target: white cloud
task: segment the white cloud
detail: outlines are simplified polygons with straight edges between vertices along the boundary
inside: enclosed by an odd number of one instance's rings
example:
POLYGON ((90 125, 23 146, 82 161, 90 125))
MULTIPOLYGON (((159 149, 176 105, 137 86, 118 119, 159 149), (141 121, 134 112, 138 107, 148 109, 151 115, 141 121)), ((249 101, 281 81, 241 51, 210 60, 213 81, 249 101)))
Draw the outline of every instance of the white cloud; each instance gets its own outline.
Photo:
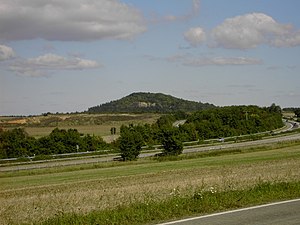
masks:
POLYGON ((200 10, 200 0, 193 0, 192 6, 191 10, 186 13, 181 15, 177 15, 169 14, 164 16, 160 16, 156 14, 152 15, 152 17, 150 20, 150 22, 171 22, 182 21, 186 21, 198 15, 200 10))
POLYGON ((196 28, 191 28, 186 32, 184 33, 184 37, 186 41, 188 41, 191 45, 195 47, 199 45, 203 44, 203 43, 206 39, 206 35, 204 30, 200 27, 194 27, 196 28))
POLYGON ((47 54, 35 58, 25 59, 20 59, 16 61, 10 65, 10 70, 14 72, 19 75, 35 77, 47 76, 51 73, 55 71, 62 70, 76 70, 91 69, 100 67, 101 65, 95 61, 79 58, 68 58, 61 56, 53 54, 47 54))
POLYGON ((233 49, 248 49, 255 48, 263 44, 276 47, 291 47, 300 45, 300 30, 296 30, 292 25, 279 23, 269 16, 262 13, 252 13, 225 19, 224 22, 214 28, 208 33, 206 32, 200 27, 191 28, 183 34, 186 41, 190 43, 190 45, 195 47, 201 45, 206 41, 209 47, 219 47, 233 49))
MULTIPOLYGON (((176 54, 165 58, 161 58, 161 60, 166 60, 164 61, 175 63, 179 63, 186 66, 200 67, 205 66, 226 66, 230 65, 233 66, 254 65, 259 65, 263 64, 263 61, 259 59, 246 57, 196 57, 190 54, 176 54)), ((157 61, 160 58, 156 58, 157 61)))
POLYGON ((13 49, 9 47, 4 45, 0 45, 0 62, 3 61, 11 59, 15 57, 15 53, 13 49))
POLYGON ((256 48, 258 45, 265 44, 276 46, 285 46, 300 45, 300 35, 296 38, 293 31, 293 27, 291 25, 281 24, 277 22, 271 17, 265 14, 261 13, 253 13, 226 19, 222 24, 213 29, 211 34, 216 47, 220 47, 238 49, 243 49, 256 48), (286 40, 287 37, 291 40, 286 40))
POLYGON ((271 45, 275 46, 276 47, 290 47, 299 46, 300 44, 300 31, 291 31, 291 32, 285 35, 279 36, 274 39, 275 40, 271 40, 271 45))
POLYGON ((12 1, 1 1, 0 6, 0 40, 25 40, 39 38, 49 40, 72 41, 86 41, 104 39, 130 39, 146 30, 144 19, 141 13, 133 7, 120 2, 119 0, 54 0, 50 1, 30 0, 16 0, 12 1))
POLYGON ((188 59, 183 62, 183 65, 190 66, 194 66, 198 67, 203 66, 215 65, 219 66, 234 65, 238 66, 241 65, 257 65, 262 64, 262 61, 258 59, 253 58, 239 57, 222 57, 208 58, 202 57, 204 58, 192 58, 188 59))

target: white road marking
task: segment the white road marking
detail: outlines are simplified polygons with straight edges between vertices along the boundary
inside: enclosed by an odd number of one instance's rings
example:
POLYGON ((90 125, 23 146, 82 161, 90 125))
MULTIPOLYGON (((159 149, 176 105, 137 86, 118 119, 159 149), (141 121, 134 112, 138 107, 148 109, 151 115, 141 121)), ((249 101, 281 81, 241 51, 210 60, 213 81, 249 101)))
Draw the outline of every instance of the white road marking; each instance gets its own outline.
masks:
POLYGON ((169 222, 165 223, 157 224, 158 225, 169 225, 179 223, 186 222, 199 219, 206 218, 223 215, 239 212, 262 208, 272 206, 284 204, 300 201, 300 199, 292 199, 294 200, 290 200, 278 202, 272 203, 256 206, 245 208, 234 210, 223 212, 206 215, 197 217, 189 218, 176 221, 169 222))

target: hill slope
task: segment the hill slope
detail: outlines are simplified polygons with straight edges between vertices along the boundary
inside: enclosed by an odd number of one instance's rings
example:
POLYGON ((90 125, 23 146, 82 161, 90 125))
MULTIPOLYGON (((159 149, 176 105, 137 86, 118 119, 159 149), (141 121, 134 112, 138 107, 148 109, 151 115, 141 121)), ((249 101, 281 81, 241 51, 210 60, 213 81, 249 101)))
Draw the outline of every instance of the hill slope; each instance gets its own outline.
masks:
POLYGON ((166 113, 180 111, 188 112, 192 112, 209 108, 216 107, 211 104, 185 100, 171 96, 172 95, 167 95, 160 93, 148 93, 140 92, 138 93, 133 93, 129 95, 118 100, 113 101, 97 106, 92 107, 88 109, 88 113, 111 113, 109 112, 118 113, 134 113, 151 112, 166 113))

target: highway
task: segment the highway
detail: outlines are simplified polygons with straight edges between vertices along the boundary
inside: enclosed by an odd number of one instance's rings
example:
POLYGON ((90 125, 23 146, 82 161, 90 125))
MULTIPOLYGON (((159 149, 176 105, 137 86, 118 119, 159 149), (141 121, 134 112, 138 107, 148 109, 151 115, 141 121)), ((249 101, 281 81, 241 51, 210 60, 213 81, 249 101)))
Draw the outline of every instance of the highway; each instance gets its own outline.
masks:
POLYGON ((197 152, 202 151, 214 150, 221 149, 225 149, 236 148, 247 147, 265 145, 275 143, 299 140, 300 138, 300 134, 295 134, 293 135, 282 136, 278 137, 265 139, 260 140, 243 142, 233 143, 225 143, 218 145, 202 147, 190 148, 184 150, 183 153, 197 152))
MULTIPOLYGON (((8 164, 0 165, 0 172, 14 171, 23 170, 38 169, 54 167, 75 165, 105 162, 113 161, 119 155, 113 154, 109 154, 104 156, 94 156, 73 158, 38 161, 19 164, 8 164)), ((188 153, 205 151, 214 150, 221 150, 235 148, 240 148, 247 147, 264 145, 288 141, 300 140, 300 133, 290 135, 282 136, 254 141, 241 142, 235 143, 223 143, 218 145, 198 147, 187 148, 183 150, 184 154, 188 153)), ((141 153, 139 157, 141 158, 153 156, 160 151, 153 151, 155 152, 141 153)))
POLYGON ((218 213, 197 217, 159 224, 160 225, 300 225, 300 199, 291 200, 280 202, 246 208, 230 211, 218 213))

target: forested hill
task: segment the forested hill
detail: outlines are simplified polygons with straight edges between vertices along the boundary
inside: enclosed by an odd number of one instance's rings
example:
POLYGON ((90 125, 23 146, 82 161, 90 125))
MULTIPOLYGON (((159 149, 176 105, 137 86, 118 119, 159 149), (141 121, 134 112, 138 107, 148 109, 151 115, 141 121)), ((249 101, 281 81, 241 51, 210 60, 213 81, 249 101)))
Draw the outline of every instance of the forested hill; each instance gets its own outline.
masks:
POLYGON ((117 113, 134 113, 151 112, 166 113, 180 111, 188 112, 192 112, 210 108, 214 108, 215 106, 211 104, 185 100, 168 95, 160 93, 148 93, 141 92, 137 93, 133 93, 129 95, 118 100, 113 101, 97 106, 92 107, 88 109, 88 113, 108 113, 112 112, 117 113))

